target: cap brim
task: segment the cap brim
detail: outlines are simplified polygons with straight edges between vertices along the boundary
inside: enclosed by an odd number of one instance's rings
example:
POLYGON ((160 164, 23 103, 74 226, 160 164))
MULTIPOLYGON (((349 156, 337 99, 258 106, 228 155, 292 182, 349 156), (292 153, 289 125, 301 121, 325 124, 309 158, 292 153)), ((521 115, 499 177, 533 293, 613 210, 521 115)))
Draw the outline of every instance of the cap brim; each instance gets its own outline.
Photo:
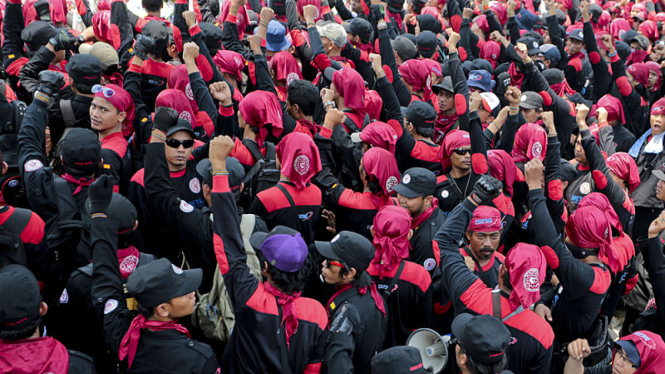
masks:
POLYGON ((331 83, 333 80, 333 76, 334 74, 337 70, 331 67, 329 67, 324 70, 324 77, 330 81, 331 83))
POLYGON ((402 106, 400 108, 402 117, 408 118, 407 113, 408 107, 402 106))
POLYGON ((179 131, 185 131, 191 134, 194 139, 196 136, 196 135, 193 130, 189 127, 179 126, 169 128, 166 134, 167 137, 172 135, 179 131))
POLYGON ((665 172, 664 172, 660 170, 652 170, 652 174, 655 176, 660 180, 665 181, 665 172))
POLYGON ((265 232, 256 232, 251 235, 251 236, 249 241, 251 246, 256 250, 260 250, 261 245, 265 240, 269 233, 265 232))
POLYGON ((454 91, 454 89, 451 85, 450 87, 443 84, 437 84, 432 86, 432 91, 436 94, 438 94, 439 90, 442 90, 453 93, 454 91))
POLYGON ((397 186, 393 187, 392 191, 394 191, 399 194, 409 199, 419 197, 424 195, 421 194, 416 192, 409 189, 406 185, 402 184, 398 184, 397 186))
POLYGON ((541 108, 533 105, 534 104, 521 103, 519 104, 519 108, 526 109, 538 109, 541 108))
POLYGON ((473 317, 473 315, 466 313, 462 313, 457 316, 453 321, 451 327, 452 333, 463 345, 463 332, 464 328, 470 321, 473 317))
POLYGON ((202 269, 193 269, 189 270, 183 270, 185 281, 177 291, 178 292, 174 292, 175 296, 173 297, 178 297, 189 294, 194 291, 198 289, 202 282, 202 278, 203 274, 202 269))
POLYGON ((320 241, 315 241, 314 244, 316 249, 324 258, 332 260, 342 261, 342 259, 335 251, 333 247, 332 242, 320 241))

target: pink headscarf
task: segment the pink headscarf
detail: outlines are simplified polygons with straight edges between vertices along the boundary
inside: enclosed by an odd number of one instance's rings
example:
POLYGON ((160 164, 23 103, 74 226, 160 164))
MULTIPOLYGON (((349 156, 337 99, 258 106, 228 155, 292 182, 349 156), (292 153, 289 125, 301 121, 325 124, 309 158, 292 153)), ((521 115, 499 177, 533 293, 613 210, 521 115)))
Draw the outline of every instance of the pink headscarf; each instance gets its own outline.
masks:
POLYGON ((382 194, 378 195, 372 194, 372 200, 375 205, 380 207, 389 203, 389 197, 394 187, 400 183, 400 176, 395 156, 384 149, 375 147, 365 152, 361 161, 363 167, 369 178, 378 182, 382 189, 382 194))
POLYGON ((318 149, 311 137, 306 134, 298 132, 294 132, 289 134, 282 139, 276 147, 276 154, 281 163, 281 173, 288 177, 298 190, 303 190, 309 182, 322 168, 318 149))
POLYGON ((315 18, 315 22, 317 22, 321 17, 322 12, 321 11, 321 6, 320 1, 316 0, 297 0, 296 4, 298 15, 302 16, 304 7, 308 5, 314 5, 317 9, 317 15, 315 18))
POLYGON ((661 73, 660 66, 657 62, 651 61, 649 61, 645 63, 650 72, 654 72, 657 76, 657 81, 653 88, 650 90, 654 91, 658 90, 661 87, 662 83, 662 77, 661 73))
POLYGON ((547 147, 547 134, 542 127, 534 123, 526 123, 520 127, 516 134, 514 146, 512 152, 513 161, 524 163, 538 157, 542 162, 545 158, 547 147))
POLYGON ((486 17, 484 14, 479 16, 474 20, 474 22, 487 36, 489 33, 489 25, 486 17))
MULTIPOLYGON (((61 0, 49 0, 50 4, 50 13, 51 21, 55 24, 61 23, 65 25, 67 24, 66 14, 68 13, 65 1, 61 0)), ((23 5, 22 9, 25 28, 32 22, 40 20, 34 5, 38 0, 27 0, 23 5)))
POLYGON ((234 76, 238 81, 242 80, 241 72, 243 71, 246 61, 242 55, 236 52, 227 50, 220 50, 214 55, 213 60, 214 64, 220 69, 222 73, 226 73, 234 76))
POLYGON ((175 109, 180 113, 179 118, 183 119, 191 124, 193 129, 197 127, 197 123, 195 114, 190 104, 185 95, 182 91, 174 89, 166 89, 159 94, 156 99, 155 106, 156 108, 161 107, 167 107, 175 109))
POLYGON ((606 159, 606 164, 611 171, 627 184, 630 193, 631 195, 641 182, 638 168, 635 161, 628 153, 622 152, 617 152, 606 159))
POLYGON ((490 8, 494 11, 495 15, 501 24, 502 25, 504 25, 508 20, 507 12, 506 8, 501 1, 490 1, 490 8))
POLYGON ((270 69, 274 71, 276 80, 281 80, 286 81, 287 84, 294 80, 298 80, 302 79, 302 73, 294 56, 287 51, 282 51, 273 55, 273 56, 269 64, 270 69))
MULTIPOLYGON (((240 40, 244 39, 244 36, 246 28, 249 23, 249 18, 247 14, 246 6, 241 6, 238 11, 236 18, 237 18, 237 22, 235 22, 237 26, 240 40)), ((231 1, 224 1, 222 5, 221 14, 217 17, 222 25, 226 20, 229 14, 231 6, 231 1)))
POLYGON ((381 113, 383 102, 381 97, 377 91, 371 90, 366 90, 365 95, 365 107, 369 117, 370 121, 375 121, 379 120, 381 113))
POLYGON ((360 137, 362 141, 375 147, 379 147, 388 151, 392 154, 395 154, 395 147, 397 140, 397 135, 393 128, 385 122, 376 121, 365 126, 360 134, 360 137))
POLYGON ((565 229, 567 235, 575 246, 583 248, 599 248, 598 257, 604 263, 610 263, 609 258, 616 259, 612 246, 611 224, 604 211, 595 206, 588 206, 584 207, 580 207, 570 214, 565 229))
POLYGON ((363 78, 356 70, 349 68, 343 68, 343 69, 335 71, 333 75, 333 81, 334 87, 337 93, 344 98, 344 105, 348 108, 353 109, 359 116, 364 118, 366 111, 364 104, 365 98, 364 99, 365 86, 363 78))
POLYGON ((168 78, 167 83, 168 88, 176 89, 184 93, 190 104, 190 105, 194 112, 198 112, 199 108, 192 90, 186 65, 184 63, 173 68, 168 78))
POLYGON ((481 59, 484 59, 490 62, 493 68, 497 67, 500 54, 500 50, 501 48, 499 44, 493 41, 489 40, 483 44, 480 51, 480 55, 481 59))
POLYGON ((109 84, 104 86, 105 89, 110 89, 115 93, 109 98, 104 95, 104 90, 94 94, 94 97, 99 97, 105 99, 119 111, 122 112, 126 112, 126 116, 123 122, 122 127, 123 136, 129 136, 133 131, 133 121, 135 113, 134 112, 135 107, 134 102, 130 94, 122 88, 113 84, 109 84))
POLYGON ((476 207, 471 220, 468 229, 475 232, 480 232, 487 233, 499 231, 502 228, 501 213, 497 208, 483 205, 476 207))
POLYGON ((116 49, 119 49, 121 45, 120 35, 116 25, 110 23, 111 14, 111 10, 98 10, 94 15, 92 21, 93 32, 99 40, 107 43, 116 49))
POLYGON ((605 94, 597 103, 597 107, 603 107, 608 113, 607 119, 609 123, 610 122, 615 120, 619 120, 621 124, 625 123, 625 117, 623 109, 623 105, 620 100, 609 94, 605 94))
POLYGON ((489 164, 490 174, 499 180, 503 181, 505 187, 505 191, 511 198, 513 194, 513 185, 517 177, 517 168, 511 156, 506 151, 498 149, 492 149, 487 152, 489 164))
POLYGON ((650 115, 661 115, 665 114, 665 98, 662 98, 658 100, 652 105, 650 115))
MULTIPOLYGON (((434 73, 437 77, 442 77, 442 68, 441 64, 437 61, 430 59, 421 59, 423 60, 418 60, 420 61, 429 67, 430 72, 434 73)), ((413 60, 408 60, 411 61, 415 61, 413 60)))
POLYGON ((409 85, 413 86, 413 91, 418 92, 423 91, 423 99, 428 101, 432 93, 431 84, 431 78, 430 69, 428 65, 421 61, 412 59, 404 62, 398 69, 400 74, 409 85))
POLYGON ((374 218, 373 225, 374 235, 373 240, 373 244, 376 250, 374 259, 372 261, 373 265, 379 270, 379 276, 391 271, 400 261, 409 257, 409 242, 408 235, 410 230, 411 220, 409 212, 405 209, 399 206, 391 205, 384 205, 378 212, 374 218))
POLYGON ((279 137, 283 131, 282 108, 276 95, 272 92, 260 91, 253 91, 246 96, 239 104, 239 111, 242 118, 248 126, 257 127, 261 130, 256 137, 257 144, 261 147, 268 134, 268 130, 267 126, 270 126, 271 132, 275 137, 279 137))
POLYGON ((639 32, 646 37, 652 42, 657 41, 660 37, 658 27, 655 21, 647 20, 640 24, 639 28, 639 32))
POLYGON ((641 62, 635 62, 626 68, 626 71, 631 75, 633 79, 640 83, 644 85, 645 89, 648 85, 649 69, 647 65, 641 62))
POLYGON ((638 331, 619 339, 631 341, 635 344, 639 353, 641 363, 640 368, 635 371, 635 374, 660 374, 665 366, 665 343, 660 335, 649 331, 638 331))
POLYGON ((622 36, 626 31, 631 30, 631 26, 624 18, 618 18, 611 22, 610 27, 610 32, 614 39, 615 40, 622 40, 622 36))
POLYGON ((516 309, 521 305, 524 309, 528 308, 540 299, 540 287, 545 279, 547 266, 546 259, 540 248, 535 245, 523 243, 518 243, 508 254, 505 263, 505 267, 509 274, 510 280, 513 290, 509 298, 511 309, 516 309))
POLYGON ((470 140, 469 133, 463 130, 453 130, 448 133, 444 138, 438 153, 438 157, 441 161, 443 167, 444 173, 451 167, 450 156, 454 150, 463 147, 470 146, 471 144, 470 140))

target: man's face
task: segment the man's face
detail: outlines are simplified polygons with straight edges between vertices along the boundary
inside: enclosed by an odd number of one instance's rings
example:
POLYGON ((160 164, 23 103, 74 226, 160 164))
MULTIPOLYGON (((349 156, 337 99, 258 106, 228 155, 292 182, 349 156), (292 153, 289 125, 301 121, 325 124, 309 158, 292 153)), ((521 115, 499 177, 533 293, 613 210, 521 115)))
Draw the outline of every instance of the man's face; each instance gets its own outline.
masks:
POLYGON ((581 51, 584 45, 581 41, 574 39, 569 39, 568 50, 569 50, 569 54, 573 55, 581 51))
POLYGON ((470 146, 466 146, 468 147, 463 147, 456 149, 451 152, 450 159, 452 166, 459 169, 466 171, 466 170, 470 170, 471 166, 471 151, 470 146))
POLYGON ((574 150, 575 160, 581 163, 586 165, 587 161, 585 151, 582 145, 581 138, 581 136, 578 136, 576 141, 574 150))
POLYGON ((664 58, 665 58, 665 44, 656 44, 652 51, 650 55, 650 59, 653 61, 657 62, 664 58))
POLYGON ((325 259, 322 263, 322 267, 321 274, 325 283, 333 285, 341 283, 342 279, 340 276, 340 271, 342 268, 341 264, 337 261, 325 259))
POLYGON ((363 0, 353 0, 352 7, 352 11, 357 13, 360 14, 364 14, 363 10, 362 3, 363 0))
POLYGON ((549 69, 551 64, 551 61, 546 59, 545 56, 539 54, 539 55, 536 56, 536 59, 542 62, 546 69, 549 69))
POLYGON ((650 70, 649 73, 649 77, 648 79, 649 83, 649 87, 650 89, 654 87, 656 84, 658 80, 658 76, 655 72, 650 70))
POLYGON ((494 118, 492 115, 492 113, 486 110, 481 106, 477 111, 478 114, 480 118, 482 124, 489 124, 490 122, 494 120, 494 118))
POLYGON ((636 41, 632 41, 630 44, 631 48, 637 51, 643 51, 644 49, 640 44, 640 43, 636 41))
POLYGON ((171 308, 170 315, 171 318, 181 318, 189 315, 194 312, 196 303, 195 292, 188 293, 189 294, 174 298, 171 299, 169 303, 171 308))
POLYGON ((487 232, 475 232, 469 230, 467 233, 467 237, 469 241, 469 247, 474 257, 479 261, 486 261, 490 259, 495 251, 499 246, 501 234, 501 231, 487 232))
POLYGON ((650 115, 650 120, 652 132, 652 135, 657 135, 665 131, 665 115, 660 114, 650 115))
POLYGON ((534 109, 527 109, 521 108, 521 112, 525 119, 527 123, 533 123, 537 122, 540 118, 540 114, 538 110, 534 109))
POLYGON ((617 346, 616 349, 612 366, 612 374, 634 374, 637 370, 632 362, 630 362, 621 348, 617 346))
POLYGON ((173 139, 182 142, 188 140, 192 140, 192 135, 185 131, 179 131, 168 137, 167 142, 165 149, 165 155, 168 163, 171 168, 176 170, 180 170, 184 168, 186 164, 189 159, 194 148, 193 147, 185 148, 183 144, 178 145, 176 148, 171 147, 168 140, 173 139))
POLYGON ((665 181, 661 180, 659 180, 656 186, 656 196, 658 200, 665 201, 665 181))
POLYGON ((412 217, 416 217, 424 212, 430 206, 432 198, 428 199, 422 196, 413 198, 408 198, 398 193, 397 198, 400 204, 400 206, 408 210, 412 217))
POLYGON ((120 112, 106 99, 99 97, 94 97, 89 110, 92 129, 98 131, 104 131, 112 129, 120 124, 125 117, 125 112, 120 112))
POLYGON ((437 96, 439 103, 439 110, 444 113, 454 108, 454 96, 451 92, 440 89, 437 95, 437 96))

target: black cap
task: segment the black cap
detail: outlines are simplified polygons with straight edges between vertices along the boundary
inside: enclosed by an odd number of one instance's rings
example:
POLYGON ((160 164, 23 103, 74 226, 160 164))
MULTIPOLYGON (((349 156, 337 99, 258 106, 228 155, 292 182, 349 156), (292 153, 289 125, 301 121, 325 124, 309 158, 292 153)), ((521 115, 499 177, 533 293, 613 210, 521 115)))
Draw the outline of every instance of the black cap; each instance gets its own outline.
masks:
POLYGON ((437 50, 437 41, 436 34, 430 31, 423 31, 417 36, 417 41, 418 53, 424 57, 428 58, 433 56, 437 50))
POLYGON ((166 259, 159 259, 139 267, 128 277, 126 286, 128 293, 132 295, 143 308, 152 308, 173 298, 189 294, 194 291, 200 286, 202 279, 202 269, 183 270, 176 266, 166 259))
MULTIPOLYGON (((108 207, 107 214, 108 218, 112 219, 116 223, 118 234, 124 234, 133 231, 137 218, 137 211, 133 204, 125 197, 118 193, 113 193, 111 201, 108 207)), ((87 211, 91 213, 91 201, 89 197, 85 204, 87 211)))
POLYGON ((35 277, 30 270, 21 265, 13 264, 0 268, 0 331, 17 331, 34 325, 36 328, 36 323, 39 319, 40 315, 40 308, 42 300, 40 293, 40 287, 35 277))
POLYGON ((210 23, 204 22, 200 22, 199 26, 204 34, 205 36, 205 44, 210 53, 211 56, 214 56, 222 47, 222 31, 220 27, 210 23))
POLYGON ((357 233, 348 231, 342 231, 329 242, 316 241, 315 246, 318 252, 324 257, 331 260, 335 260, 339 261, 349 268, 354 268, 357 270, 366 270, 369 266, 375 255, 375 249, 372 243, 365 237, 357 233))
POLYGON ((437 179, 433 172, 427 169, 419 167, 407 169, 403 176, 401 183, 394 187, 392 190, 407 198, 411 198, 431 196, 435 194, 436 190, 437 179))
POLYGON ((347 32, 354 35, 359 37, 364 45, 365 44, 369 43, 373 30, 372 26, 369 21, 361 18, 354 18, 350 23, 344 26, 347 32))
POLYGON ((21 38, 32 51, 36 51, 40 48, 48 43, 50 38, 55 37, 57 30, 52 24, 42 21, 33 21, 21 31, 21 38))
POLYGON ((564 78, 564 74, 560 69, 554 68, 550 68, 543 71, 542 74, 545 79, 550 86, 554 84, 562 83, 564 78))
POLYGON ((419 14, 426 4, 427 2, 427 0, 410 0, 410 4, 412 5, 413 9, 416 14, 419 14))
POLYGON ((338 70, 332 67, 327 67, 324 71, 324 76, 328 81, 332 82, 333 80, 333 74, 338 70))
POLYGON ((393 49, 397 52, 398 56, 404 61, 415 58, 417 53, 415 45, 408 37, 401 35, 391 41, 391 45, 393 49))
POLYGON ((508 329, 500 320, 489 315, 482 315, 476 316, 466 313, 462 313, 455 318, 452 324, 452 333, 457 339, 460 345, 470 357, 479 362, 485 364, 490 364, 498 362, 502 360, 511 340, 511 335, 508 329))
POLYGON ((101 83, 102 67, 100 60, 95 56, 88 54, 76 54, 71 57, 65 67, 67 72, 77 85, 85 85, 90 87, 101 83))
POLYGON ((577 177, 577 171, 574 165, 572 165, 568 160, 562 159, 560 161, 560 177, 561 181, 565 181, 569 183, 573 182, 577 177))
POLYGON ((428 373, 423 364, 420 352, 417 348, 410 346, 396 346, 385 350, 375 355, 371 360, 371 374, 424 374, 428 373))
POLYGON ((541 53, 538 42, 535 38, 529 37, 523 37, 517 40, 518 43, 524 43, 527 47, 527 54, 529 55, 533 55, 541 53))
POLYGON ((445 76, 443 82, 432 86, 432 91, 436 94, 438 94, 440 90, 449 91, 447 92, 454 93, 454 88, 452 82, 452 80, 450 76, 445 76))
POLYGON ((172 135, 179 131, 185 131, 191 134, 193 140, 196 136, 195 132, 193 131, 191 123, 185 120, 186 119, 179 118, 175 126, 170 127, 167 131, 166 135, 167 137, 172 135))
POLYGON ((430 14, 422 14, 416 16, 421 31, 430 31, 436 34, 441 33, 442 29, 441 22, 434 16, 430 14))
MULTIPOLYGON (((235 157, 227 157, 226 162, 226 166, 228 173, 228 179, 230 190, 234 192, 240 187, 245 176, 245 172, 241 163, 235 157)), ((196 167, 196 171, 202 179, 204 184, 208 185, 211 189, 213 185, 212 166, 208 158, 199 161, 196 167)))
POLYGON ((425 102, 421 101, 415 101, 410 104, 406 110, 405 116, 407 120, 417 127, 428 128, 434 128, 435 122, 437 115, 436 110, 429 104, 425 102))
POLYGON ((93 172, 97 170, 99 166, 101 158, 101 144, 96 134, 89 129, 77 128, 71 128, 65 135, 61 141, 60 149, 65 165, 74 169, 84 172, 93 172))
POLYGON ((389 0, 387 1, 388 9, 393 13, 400 13, 403 9, 404 4, 404 0, 389 0))
POLYGON ((536 92, 532 91, 523 92, 521 97, 519 107, 525 109, 541 109, 543 106, 543 98, 536 92))
POLYGON ((165 22, 156 20, 151 20, 142 28, 141 33, 145 36, 154 38, 155 42, 155 47, 154 52, 160 53, 165 49, 168 43, 169 39, 169 28, 165 22))
POLYGON ((571 30, 570 34, 568 36, 569 39, 572 39, 580 41, 583 43, 584 43, 584 39, 583 30, 581 29, 573 29, 575 30, 571 30))

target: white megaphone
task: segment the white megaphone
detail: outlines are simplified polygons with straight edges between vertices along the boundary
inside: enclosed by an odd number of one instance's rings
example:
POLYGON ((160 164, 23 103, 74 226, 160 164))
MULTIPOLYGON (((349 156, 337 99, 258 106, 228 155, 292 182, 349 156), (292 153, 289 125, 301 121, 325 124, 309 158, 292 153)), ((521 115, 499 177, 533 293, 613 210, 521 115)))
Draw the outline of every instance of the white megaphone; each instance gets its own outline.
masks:
POLYGON ((442 372, 448 361, 448 348, 451 338, 447 335, 442 337, 439 333, 431 329, 425 328, 421 328, 411 333, 405 345, 417 348, 420 352, 424 368, 435 374, 442 372))

